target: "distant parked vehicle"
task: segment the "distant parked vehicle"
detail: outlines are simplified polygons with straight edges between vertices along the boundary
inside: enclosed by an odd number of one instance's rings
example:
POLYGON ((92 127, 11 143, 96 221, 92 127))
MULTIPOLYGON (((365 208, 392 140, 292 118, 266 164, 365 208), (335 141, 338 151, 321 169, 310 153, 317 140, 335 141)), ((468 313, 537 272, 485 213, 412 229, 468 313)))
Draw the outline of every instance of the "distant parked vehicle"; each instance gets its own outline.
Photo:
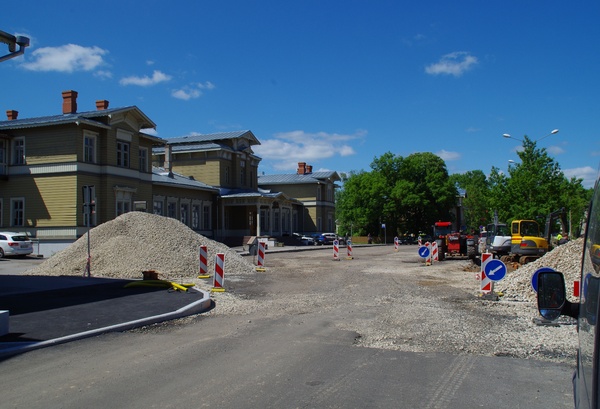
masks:
POLYGON ((0 232, 0 258, 7 256, 25 256, 33 253, 33 247, 32 242, 27 235, 23 233, 9 232, 0 232))
POLYGON ((292 235, 294 239, 303 245, 314 245, 315 243, 313 237, 305 235, 298 233, 293 233, 292 235))

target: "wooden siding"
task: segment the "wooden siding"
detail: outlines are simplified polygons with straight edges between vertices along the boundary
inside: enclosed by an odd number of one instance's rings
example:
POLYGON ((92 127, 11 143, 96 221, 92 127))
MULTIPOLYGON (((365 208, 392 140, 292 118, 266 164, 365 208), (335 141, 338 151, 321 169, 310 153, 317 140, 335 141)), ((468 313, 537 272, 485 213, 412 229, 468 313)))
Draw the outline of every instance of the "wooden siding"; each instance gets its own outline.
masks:
POLYGON ((195 179, 211 186, 222 186, 221 177, 224 173, 221 166, 221 161, 217 160, 210 160, 202 164, 181 165, 177 162, 173 162, 173 171, 186 176, 193 176, 195 179))
POLYGON ((300 201, 315 201, 317 192, 317 184, 292 184, 282 185, 284 184, 268 185, 260 184, 260 188, 269 189, 273 191, 285 193, 287 196, 295 198, 300 201))
POLYGON ((5 227, 10 225, 10 199, 22 197, 25 201, 25 227, 42 227, 75 226, 75 216, 76 199, 75 190, 75 175, 64 175, 60 176, 13 177, 7 182, 1 184, 2 192, 0 196, 3 200, 2 219, 5 227))
POLYGON ((67 127, 34 128, 25 130, 16 130, 10 132, 16 137, 25 136, 25 145, 26 165, 32 165, 66 162, 75 162, 77 159, 77 146, 76 139, 82 135, 81 130, 74 125, 67 127))

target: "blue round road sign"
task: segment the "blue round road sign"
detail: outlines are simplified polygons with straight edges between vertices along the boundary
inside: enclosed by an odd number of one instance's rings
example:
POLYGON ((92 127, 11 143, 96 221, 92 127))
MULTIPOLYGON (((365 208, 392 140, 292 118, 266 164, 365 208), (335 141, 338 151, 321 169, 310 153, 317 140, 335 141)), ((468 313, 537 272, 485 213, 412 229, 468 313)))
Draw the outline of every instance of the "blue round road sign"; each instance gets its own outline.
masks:
POLYGON ((498 259, 492 259, 486 262, 484 271, 486 275, 490 280, 494 281, 498 281, 502 280, 505 276, 507 271, 506 265, 502 261, 498 259))
POLYGON ((429 256, 429 249, 425 246, 423 246, 418 249, 418 251, 419 255, 423 258, 425 258, 429 256))
POLYGON ((544 272, 555 272, 555 270, 550 267, 542 267, 537 270, 536 270, 532 276, 531 283, 533 289, 537 294, 538 288, 538 282, 537 278, 539 273, 544 272))

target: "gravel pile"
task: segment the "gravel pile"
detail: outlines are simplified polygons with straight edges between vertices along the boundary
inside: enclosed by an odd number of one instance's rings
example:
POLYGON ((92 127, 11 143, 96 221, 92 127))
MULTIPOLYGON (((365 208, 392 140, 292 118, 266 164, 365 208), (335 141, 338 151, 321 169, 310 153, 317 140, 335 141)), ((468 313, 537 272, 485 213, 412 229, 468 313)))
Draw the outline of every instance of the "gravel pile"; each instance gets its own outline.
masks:
POLYGON ((531 285, 531 279, 536 270, 543 267, 550 267, 564 274, 567 287, 567 294, 571 296, 570 301, 577 301, 572 296, 573 292, 568 290, 573 288, 573 282, 580 279, 580 273, 584 239, 580 238, 557 247, 552 250, 536 261, 525 265, 511 272, 501 281, 496 284, 495 290, 504 293, 505 300, 525 301, 537 303, 536 295, 531 285))
MULTIPOLYGON (((198 277, 199 269, 199 245, 206 245, 208 253, 208 269, 211 276, 214 271, 214 258, 217 253, 225 253, 225 269, 226 273, 242 274, 255 273, 255 267, 236 252, 223 244, 212 240, 195 232, 176 219, 142 212, 129 212, 90 230, 91 275, 95 277, 130 279, 142 279, 142 271, 153 270, 159 272, 159 279, 180 280, 192 280, 198 277)), ((28 270, 23 274, 34 275, 84 275, 88 253, 88 237, 84 235, 69 247, 54 255, 34 269, 28 270)))

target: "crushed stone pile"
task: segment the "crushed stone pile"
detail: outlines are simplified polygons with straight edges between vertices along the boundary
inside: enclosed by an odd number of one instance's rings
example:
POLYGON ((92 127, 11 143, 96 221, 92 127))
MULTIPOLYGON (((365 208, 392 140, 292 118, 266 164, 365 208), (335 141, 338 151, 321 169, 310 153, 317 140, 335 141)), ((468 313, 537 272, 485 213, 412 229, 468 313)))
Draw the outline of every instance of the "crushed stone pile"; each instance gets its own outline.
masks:
POLYGON ((536 270, 543 267, 549 267, 564 274, 567 291, 570 301, 574 301, 577 299, 573 295, 573 285, 575 280, 580 280, 580 276, 584 239, 579 238, 556 247, 537 260, 508 273, 504 279, 496 283, 495 290, 503 293, 506 300, 523 301, 537 303, 536 294, 532 287, 531 283, 532 277, 536 270))
MULTIPOLYGON (((209 274, 214 275, 214 260, 217 253, 223 253, 225 257, 224 269, 226 273, 244 274, 256 272, 254 266, 228 246, 210 239, 197 233, 176 219, 143 212, 129 212, 90 230, 91 276, 98 277, 128 279, 141 279, 143 271, 153 270, 159 273, 159 278, 172 280, 197 278, 199 271, 199 247, 206 244, 208 253, 207 266, 209 274)), ((29 275, 84 275, 88 256, 88 236, 84 235, 70 246, 54 255, 38 266, 23 273, 29 275)))

